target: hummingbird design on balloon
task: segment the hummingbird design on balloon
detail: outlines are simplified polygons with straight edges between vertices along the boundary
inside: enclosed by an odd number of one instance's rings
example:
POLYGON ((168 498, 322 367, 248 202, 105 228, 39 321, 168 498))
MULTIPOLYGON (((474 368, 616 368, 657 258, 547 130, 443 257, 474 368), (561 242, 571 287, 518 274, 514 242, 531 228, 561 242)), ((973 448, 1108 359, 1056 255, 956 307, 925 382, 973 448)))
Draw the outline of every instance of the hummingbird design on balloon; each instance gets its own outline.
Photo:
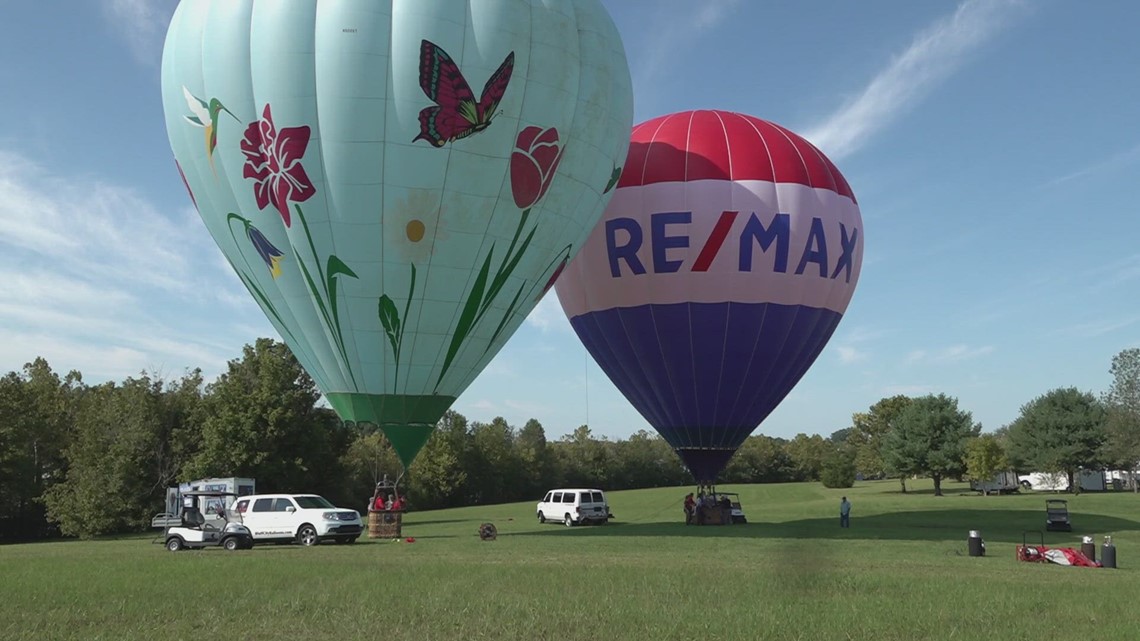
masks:
POLYGON ((231 112, 216 98, 211 98, 208 102, 194 96, 184 85, 183 92, 189 107, 193 115, 184 116, 185 120, 196 126, 204 129, 206 150, 207 156, 211 169, 214 170, 213 153, 217 143, 218 118, 223 110, 237 120, 239 119, 231 112))

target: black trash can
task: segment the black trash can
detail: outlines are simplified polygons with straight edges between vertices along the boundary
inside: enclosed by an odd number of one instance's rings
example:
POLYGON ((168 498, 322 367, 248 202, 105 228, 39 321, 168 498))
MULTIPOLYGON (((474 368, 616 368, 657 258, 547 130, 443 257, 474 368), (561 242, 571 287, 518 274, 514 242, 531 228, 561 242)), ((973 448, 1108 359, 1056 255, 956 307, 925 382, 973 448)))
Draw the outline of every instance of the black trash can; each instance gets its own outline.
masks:
POLYGON ((1105 568, 1116 568, 1116 549, 1112 542, 1111 536, 1106 536, 1101 551, 1101 565, 1105 568))
POLYGON ((969 557, 980 557, 985 555, 985 546, 979 531, 973 530, 969 531, 968 546, 969 557))

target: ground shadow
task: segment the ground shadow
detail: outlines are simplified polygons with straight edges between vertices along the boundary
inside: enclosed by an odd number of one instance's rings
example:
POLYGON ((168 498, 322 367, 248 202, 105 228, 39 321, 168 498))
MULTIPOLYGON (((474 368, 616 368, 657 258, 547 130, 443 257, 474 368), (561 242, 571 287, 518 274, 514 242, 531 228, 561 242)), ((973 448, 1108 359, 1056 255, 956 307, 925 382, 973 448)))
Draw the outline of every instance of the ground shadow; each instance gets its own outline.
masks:
POLYGON ((940 510, 906 511, 851 518, 851 528, 839 528, 839 517, 796 520, 776 523, 756 522, 725 526, 688 526, 676 521, 612 523, 605 525, 569 528, 557 526, 530 532, 506 533, 500 532, 500 536, 654 536, 819 539, 854 539, 932 541, 966 541, 970 530, 978 530, 986 541, 1020 543, 1026 531, 1030 541, 1038 541, 1037 532, 1041 531, 1046 544, 1071 544, 1082 536, 1140 530, 1140 521, 1094 514, 1071 514, 1072 532, 1045 532, 1045 515, 1043 510, 995 510, 947 509, 940 510))

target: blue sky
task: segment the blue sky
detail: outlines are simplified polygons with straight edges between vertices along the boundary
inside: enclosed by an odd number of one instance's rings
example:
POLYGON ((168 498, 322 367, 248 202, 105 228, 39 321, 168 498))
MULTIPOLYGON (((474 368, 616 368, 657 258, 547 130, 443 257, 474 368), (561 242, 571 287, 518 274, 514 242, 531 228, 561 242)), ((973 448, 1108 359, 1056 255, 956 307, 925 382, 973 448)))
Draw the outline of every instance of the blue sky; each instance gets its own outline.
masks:
MULTIPOLYGON (((1020 405, 1056 386, 1073 386, 1098 393, 1108 385, 1110 357, 1123 348, 1140 346, 1140 117, 1139 2, 985 1, 754 2, 745 0, 604 0, 623 37, 634 81, 635 122, 690 108, 736 110, 779 123, 809 138, 835 161, 858 196, 865 224, 865 260, 858 288, 841 326, 811 370, 757 432, 788 437, 800 432, 827 434, 850 424, 850 416, 889 394, 952 394, 989 431, 1016 418, 1020 405)), ((159 95, 159 65, 163 35, 176 0, 0 0, 0 303, 0 372, 13 370, 42 355, 60 372, 78 368, 91 383, 153 371, 172 377, 199 366, 211 380, 254 338, 276 335, 210 240, 180 184, 167 141, 159 95)), ((502 416, 518 427, 533 416, 556 438, 587 422, 596 433, 618 438, 648 427, 587 356, 551 293, 454 407, 473 420, 502 416)))

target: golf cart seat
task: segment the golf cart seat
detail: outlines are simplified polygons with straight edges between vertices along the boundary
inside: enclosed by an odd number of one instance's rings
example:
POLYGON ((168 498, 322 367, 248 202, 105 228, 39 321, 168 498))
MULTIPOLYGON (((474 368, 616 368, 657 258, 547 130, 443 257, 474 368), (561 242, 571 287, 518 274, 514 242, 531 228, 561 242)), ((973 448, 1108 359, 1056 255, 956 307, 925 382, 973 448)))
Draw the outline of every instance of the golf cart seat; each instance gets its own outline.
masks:
POLYGON ((1051 499, 1046 501, 1047 507, 1046 531, 1072 531, 1067 505, 1067 501, 1058 499, 1051 499))
POLYGON ((195 529, 202 529, 205 523, 205 516, 196 508, 188 507, 183 510, 182 517, 182 526, 185 527, 195 529))

